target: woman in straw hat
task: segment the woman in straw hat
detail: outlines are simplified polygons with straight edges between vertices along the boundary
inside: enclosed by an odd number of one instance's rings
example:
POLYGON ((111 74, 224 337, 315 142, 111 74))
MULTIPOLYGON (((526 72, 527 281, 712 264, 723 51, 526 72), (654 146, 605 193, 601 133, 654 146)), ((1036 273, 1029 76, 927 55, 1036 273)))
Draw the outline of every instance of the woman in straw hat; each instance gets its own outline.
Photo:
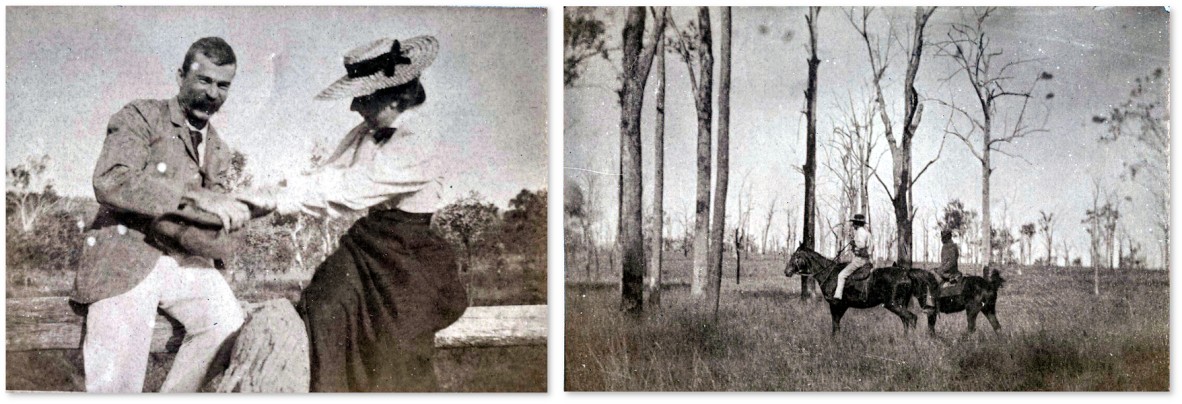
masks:
POLYGON ((340 240, 339 246, 316 270, 299 303, 310 339, 312 391, 429 391, 437 389, 432 364, 434 333, 457 320, 466 308, 467 299, 450 245, 430 229, 431 215, 439 208, 443 183, 432 139, 403 125, 404 118, 427 98, 418 76, 433 62, 439 48, 435 37, 421 36, 402 41, 382 38, 349 51, 343 58, 347 75, 326 88, 315 99, 330 100, 352 97, 351 108, 365 120, 350 131, 324 164, 312 173, 287 179, 287 185, 270 194, 248 194, 240 197, 247 203, 284 214, 298 212, 335 215, 336 211, 369 209, 368 215, 356 221, 340 240))

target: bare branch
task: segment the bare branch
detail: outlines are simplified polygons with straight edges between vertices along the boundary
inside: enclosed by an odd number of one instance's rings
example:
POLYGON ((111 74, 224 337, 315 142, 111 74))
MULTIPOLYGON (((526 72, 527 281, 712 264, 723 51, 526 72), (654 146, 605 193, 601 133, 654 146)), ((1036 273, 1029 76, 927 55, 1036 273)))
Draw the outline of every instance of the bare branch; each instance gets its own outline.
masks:
POLYGON ((947 139, 947 132, 942 138, 941 143, 936 156, 925 165, 913 178, 910 185, 914 186, 930 166, 933 164, 941 157, 944 146, 947 139))

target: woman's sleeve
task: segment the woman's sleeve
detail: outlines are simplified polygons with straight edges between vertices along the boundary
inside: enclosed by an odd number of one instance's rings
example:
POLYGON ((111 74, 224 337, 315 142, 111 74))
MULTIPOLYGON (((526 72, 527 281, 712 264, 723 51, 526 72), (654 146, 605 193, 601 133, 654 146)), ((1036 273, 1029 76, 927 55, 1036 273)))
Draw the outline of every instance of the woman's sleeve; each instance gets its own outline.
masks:
POLYGON ((392 145, 379 149, 372 158, 349 167, 328 168, 308 175, 302 175, 287 179, 289 183, 276 194, 277 212, 284 214, 300 211, 315 215, 323 213, 333 216, 345 211, 365 209, 383 202, 396 195, 416 192, 422 189, 432 178, 427 150, 392 145))

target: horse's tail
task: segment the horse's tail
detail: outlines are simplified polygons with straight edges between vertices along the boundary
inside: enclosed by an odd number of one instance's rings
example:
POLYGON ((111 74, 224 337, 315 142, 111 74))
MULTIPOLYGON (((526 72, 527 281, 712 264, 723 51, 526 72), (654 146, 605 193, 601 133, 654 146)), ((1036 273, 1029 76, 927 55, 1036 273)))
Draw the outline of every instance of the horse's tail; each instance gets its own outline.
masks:
POLYGON ((931 272, 922 269, 915 268, 908 270, 908 276, 913 286, 914 294, 922 309, 930 313, 936 311, 936 291, 938 283, 935 277, 931 272))

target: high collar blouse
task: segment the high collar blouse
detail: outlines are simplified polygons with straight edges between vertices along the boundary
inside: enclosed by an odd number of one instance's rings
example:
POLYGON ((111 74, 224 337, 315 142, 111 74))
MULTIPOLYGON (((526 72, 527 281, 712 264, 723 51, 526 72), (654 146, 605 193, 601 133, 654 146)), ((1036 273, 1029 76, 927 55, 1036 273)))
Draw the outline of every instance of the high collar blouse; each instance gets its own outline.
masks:
POLYGON ((285 214, 301 211, 317 216, 324 214, 336 216, 345 211, 356 211, 380 205, 412 213, 432 213, 439 209, 442 196, 443 182, 434 139, 401 127, 387 140, 378 145, 374 138, 375 130, 363 123, 350 130, 328 159, 314 171, 287 178, 287 184, 276 193, 277 213, 285 214))

